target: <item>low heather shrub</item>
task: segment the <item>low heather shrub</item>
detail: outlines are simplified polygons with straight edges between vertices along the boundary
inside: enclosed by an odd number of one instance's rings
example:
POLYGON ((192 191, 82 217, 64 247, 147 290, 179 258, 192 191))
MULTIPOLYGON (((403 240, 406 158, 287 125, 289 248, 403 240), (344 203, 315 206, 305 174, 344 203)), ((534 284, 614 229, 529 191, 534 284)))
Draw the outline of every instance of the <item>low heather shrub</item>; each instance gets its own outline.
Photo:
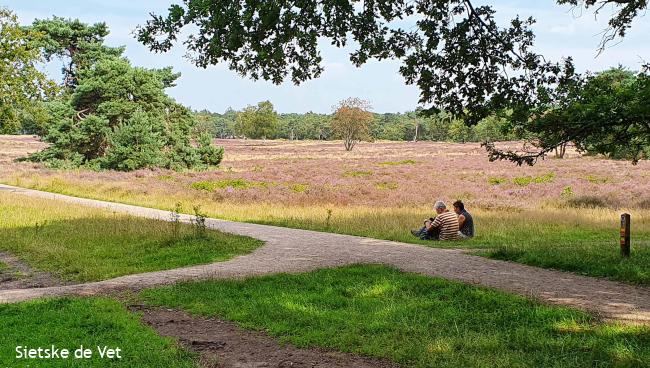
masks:
POLYGON ((567 200, 567 206, 575 208, 604 208, 609 207, 606 201, 600 197, 594 196, 584 195, 582 196, 576 196, 572 197, 567 200))

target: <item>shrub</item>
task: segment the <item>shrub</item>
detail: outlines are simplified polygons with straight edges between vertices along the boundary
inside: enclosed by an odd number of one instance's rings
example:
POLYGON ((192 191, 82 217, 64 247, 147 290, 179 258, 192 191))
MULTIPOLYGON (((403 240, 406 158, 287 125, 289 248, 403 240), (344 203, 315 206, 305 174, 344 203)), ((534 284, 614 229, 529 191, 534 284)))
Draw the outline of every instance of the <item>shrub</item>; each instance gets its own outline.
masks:
POLYGON ((120 124, 109 138, 110 146, 100 164, 102 168, 113 169, 123 171, 129 171, 146 168, 165 166, 164 157, 161 153, 165 145, 165 141, 157 131, 149 117, 141 111, 137 111, 126 123, 120 124))
POLYGON ((201 157, 201 162, 209 166, 218 166, 221 162, 223 158, 224 151, 223 147, 220 147, 212 145, 210 135, 204 134, 199 137, 198 144, 198 153, 201 157))
POLYGON ((608 207, 607 203, 601 198, 596 196, 576 196, 578 197, 573 197, 567 200, 568 207, 581 208, 603 208, 608 207))

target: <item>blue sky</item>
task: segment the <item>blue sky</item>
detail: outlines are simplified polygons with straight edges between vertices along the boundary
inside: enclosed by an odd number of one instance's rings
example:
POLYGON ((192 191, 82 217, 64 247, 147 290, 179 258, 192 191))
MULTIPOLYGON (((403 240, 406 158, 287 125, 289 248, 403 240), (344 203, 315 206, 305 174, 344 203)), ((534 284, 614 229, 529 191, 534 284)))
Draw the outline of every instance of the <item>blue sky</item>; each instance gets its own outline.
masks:
MULTIPOLYGON (((0 4, 15 11, 24 25, 36 18, 45 18, 55 15, 80 19, 86 23, 105 21, 112 32, 107 39, 108 45, 126 45, 126 55, 134 65, 152 67, 172 66, 182 73, 177 86, 169 90, 170 94, 180 102, 194 108, 222 112, 229 107, 239 109, 269 98, 279 112, 305 112, 310 111, 328 113, 336 102, 351 95, 369 100, 376 112, 400 112, 412 110, 417 106, 419 92, 417 87, 407 85, 398 73, 399 63, 392 61, 370 62, 360 68, 355 68, 348 60, 349 50, 337 49, 326 44, 322 44, 325 70, 320 78, 296 86, 289 82, 279 86, 263 81, 256 82, 241 77, 222 64, 205 69, 197 68, 183 57, 185 52, 182 46, 164 54, 153 54, 135 40, 131 33, 136 26, 145 22, 151 12, 161 14, 175 1, 157 0, 142 1, 132 0, 64 0, 54 1, 32 0, 0 0, 0 4)), ((596 71, 621 64, 633 69, 639 69, 642 60, 650 60, 650 47, 646 41, 650 28, 647 18, 638 18, 626 39, 595 57, 601 31, 605 29, 608 7, 597 20, 591 13, 580 14, 569 7, 556 5, 553 0, 508 0, 491 1, 483 0, 476 3, 492 3, 499 20, 506 21, 518 14, 523 17, 532 16, 538 20, 534 28, 537 36, 536 49, 550 60, 573 55, 578 69, 596 71)), ((54 77, 59 78, 61 63, 57 62, 46 69, 54 77)))

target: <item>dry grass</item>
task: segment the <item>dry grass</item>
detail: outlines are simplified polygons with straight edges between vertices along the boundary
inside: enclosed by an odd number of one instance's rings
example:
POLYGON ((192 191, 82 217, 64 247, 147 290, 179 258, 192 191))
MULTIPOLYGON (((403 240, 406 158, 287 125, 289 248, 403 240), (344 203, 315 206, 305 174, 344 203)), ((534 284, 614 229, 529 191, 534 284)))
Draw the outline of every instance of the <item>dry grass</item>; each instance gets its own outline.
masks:
MULTIPOLYGON (((644 283, 650 283, 650 164, 646 161, 633 166, 628 162, 581 156, 571 151, 566 159, 548 159, 533 167, 520 167, 504 162, 489 163, 480 145, 425 142, 383 142, 359 145, 351 152, 344 151, 341 142, 299 142, 226 140, 217 142, 226 148, 225 160, 219 170, 207 172, 140 171, 131 173, 51 170, 32 164, 0 161, 0 181, 10 184, 79 196, 170 209, 180 202, 187 213, 196 205, 212 217, 360 235, 401 241, 420 242, 410 237, 408 229, 419 226, 423 219, 432 216, 431 203, 437 199, 451 201, 462 198, 476 218, 478 235, 475 240, 450 245, 493 249, 491 256, 532 264, 644 283), (632 212, 634 257, 631 262, 621 263, 617 254, 619 214, 622 210, 632 212), (596 208, 579 208, 586 202, 596 208)), ((10 151, 13 158, 43 145, 29 138, 0 137, 0 149, 10 151)))

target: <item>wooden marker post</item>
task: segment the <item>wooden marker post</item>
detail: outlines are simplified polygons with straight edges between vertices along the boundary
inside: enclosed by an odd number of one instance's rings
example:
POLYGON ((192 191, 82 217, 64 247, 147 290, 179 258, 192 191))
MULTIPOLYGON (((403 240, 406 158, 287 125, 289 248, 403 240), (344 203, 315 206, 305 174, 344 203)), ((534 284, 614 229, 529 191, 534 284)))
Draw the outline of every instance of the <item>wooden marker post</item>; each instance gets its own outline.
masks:
POLYGON ((630 257, 630 225, 631 217, 629 213, 625 213, 621 215, 620 239, 621 255, 624 257, 630 257))

